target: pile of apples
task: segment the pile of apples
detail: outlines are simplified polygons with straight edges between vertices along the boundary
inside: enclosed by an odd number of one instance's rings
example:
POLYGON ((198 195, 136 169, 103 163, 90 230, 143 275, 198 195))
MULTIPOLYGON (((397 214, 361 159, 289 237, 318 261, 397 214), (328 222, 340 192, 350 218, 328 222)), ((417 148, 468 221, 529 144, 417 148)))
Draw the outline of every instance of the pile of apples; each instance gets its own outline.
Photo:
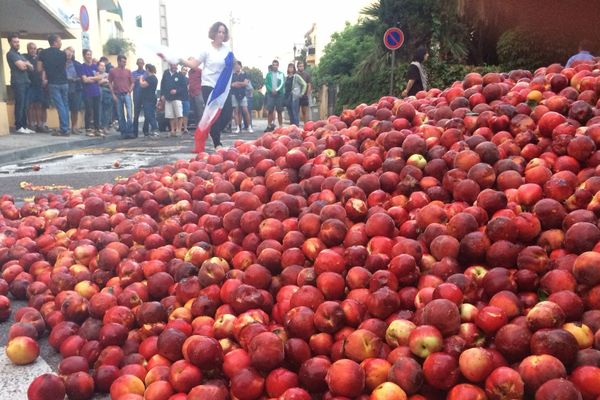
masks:
POLYGON ((139 172, 110 185, 36 196, 35 201, 18 207, 8 195, 0 198, 0 318, 9 318, 10 295, 29 304, 15 312, 6 352, 13 363, 28 364, 39 356, 38 340, 48 334, 48 343, 63 356, 57 375, 47 374, 33 380, 28 392, 29 400, 90 399, 95 392, 109 393, 113 400, 337 399, 401 400, 600 399, 600 109, 600 65, 581 63, 569 69, 556 64, 530 72, 471 74, 445 90, 433 89, 404 100, 385 96, 376 104, 363 104, 321 121, 277 129, 253 142, 237 142, 235 147, 139 172))

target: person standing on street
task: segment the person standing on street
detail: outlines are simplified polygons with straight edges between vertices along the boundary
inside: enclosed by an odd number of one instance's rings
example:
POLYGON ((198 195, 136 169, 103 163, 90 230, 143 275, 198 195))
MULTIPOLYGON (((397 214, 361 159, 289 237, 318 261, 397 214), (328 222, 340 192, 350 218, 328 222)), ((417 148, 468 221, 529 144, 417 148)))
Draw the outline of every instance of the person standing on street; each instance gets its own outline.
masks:
POLYGON ((234 57, 229 47, 225 44, 229 39, 229 30, 223 22, 215 22, 209 30, 208 35, 211 40, 210 45, 200 53, 198 59, 180 60, 180 62, 190 68, 195 68, 202 64, 203 68, 202 75, 202 93, 205 104, 204 112, 196 132, 196 146, 195 151, 200 152, 204 151, 206 136, 209 131, 216 150, 222 149, 221 134, 223 130, 231 120, 232 110, 230 88, 233 69, 234 57))
POLYGON ((138 123, 143 104, 142 103, 141 94, 140 77, 146 75, 146 70, 144 69, 145 61, 141 58, 137 58, 136 64, 138 68, 132 72, 132 76, 134 84, 133 93, 133 108, 134 108, 132 129, 135 136, 137 136, 139 131, 138 127, 138 123))
POLYGON ((108 134, 112 121, 113 105, 114 107, 112 92, 111 94, 110 85, 108 79, 108 74, 106 71, 106 65, 104 61, 99 61, 98 63, 97 72, 98 82, 100 90, 100 125, 104 135, 108 134))
POLYGON ((299 102, 301 119, 305 125, 308 120, 310 114, 309 110, 310 102, 309 100, 312 94, 312 80, 310 74, 305 69, 305 65, 303 61, 297 61, 297 73, 303 78, 307 85, 305 94, 301 97, 299 102))
POLYGON ((285 103, 289 113, 290 123, 299 127, 299 114, 300 108, 299 101, 306 91, 307 85, 303 78, 297 73, 294 63, 289 63, 287 69, 287 75, 285 83, 285 103))
POLYGON ((130 139, 138 136, 134 131, 132 134, 132 103, 131 94, 134 85, 130 69, 126 69, 127 57, 121 54, 117 58, 118 67, 110 69, 109 76, 110 87, 113 99, 117 106, 118 119, 119 123, 119 128, 121 135, 121 139, 130 139))
POLYGON ((248 114, 248 119, 244 118, 244 129, 248 130, 249 134, 254 132, 252 123, 253 115, 253 95, 254 89, 251 81, 249 79, 246 88, 246 94, 248 114))
POLYGON ((11 73, 11 86, 13 90, 15 101, 14 113, 15 115, 15 132, 22 134, 30 134, 35 132, 27 128, 27 118, 28 100, 31 83, 28 72, 33 70, 33 66, 24 56, 19 53, 20 41, 18 34, 11 34, 7 37, 11 49, 7 52, 6 57, 11 73))
POLYGON ((85 115, 84 119, 85 123, 85 128, 87 132, 87 136, 104 136, 100 129, 100 120, 101 96, 100 87, 98 82, 103 78, 97 74, 97 64, 93 63, 91 50, 85 49, 82 51, 84 62, 81 66, 81 76, 84 88, 83 92, 85 108, 85 115), (95 127, 92 130, 92 119, 95 127))
POLYGON ((187 85, 184 80, 182 75, 178 71, 178 64, 169 64, 169 69, 164 72, 161 81, 161 101, 163 101, 165 105, 165 118, 170 120, 170 136, 180 136, 183 114, 183 106, 182 102, 183 98, 183 91, 187 91, 187 85))
POLYGON ((180 71, 180 73, 183 78, 185 84, 186 90, 183 91, 182 96, 182 117, 181 128, 183 134, 189 134, 188 127, 188 119, 191 105, 190 104, 189 89, 188 91, 189 82, 188 75, 189 67, 183 66, 180 71))
POLYGON ((575 62, 580 61, 584 61, 593 62, 594 58, 591 52, 592 46, 593 48, 593 43, 589 40, 586 39, 581 41, 578 47, 578 53, 570 57, 566 63, 565 67, 572 67, 575 62))
POLYGON ((285 78, 282 72, 278 70, 279 66, 279 60, 273 60, 265 79, 266 94, 265 101, 265 107, 268 112, 268 125, 266 131, 273 131, 275 128, 275 112, 277 112, 277 118, 280 128, 283 124, 283 117, 282 113, 284 104, 284 88, 285 78))
MULTIPOLYGON (((234 109, 234 114, 236 125, 236 129, 232 132, 237 134, 241 132, 242 128, 242 114, 247 120, 249 119, 248 112, 248 105, 246 95, 246 88, 249 82, 246 73, 242 71, 242 64, 240 61, 236 61, 232 78, 231 88, 232 100, 232 105, 234 109)), ((253 132, 251 126, 249 128, 249 132, 253 132)))
POLYGON ((408 80, 406 88, 402 93, 402 97, 413 96, 420 91, 428 91, 428 84, 427 73, 423 63, 427 60, 429 55, 426 48, 421 46, 416 50, 414 58, 408 68, 407 75, 408 80))
POLYGON ((49 131, 45 125, 45 113, 48 106, 47 96, 42 85, 42 77, 40 72, 33 68, 37 63, 38 55, 38 50, 36 44, 32 42, 27 44, 27 53, 23 55, 31 64, 32 68, 27 70, 31 84, 28 99, 28 126, 33 130, 40 133, 49 133, 49 131))
POLYGON ((204 101, 202 95, 202 70, 198 67, 194 68, 190 68, 188 72, 188 92, 192 109, 193 109, 196 117, 196 126, 201 119, 204 109, 204 101))
POLYGON ((78 128, 78 116, 81 109, 83 89, 81 75, 81 64, 75 59, 73 47, 66 47, 65 52, 67 58, 66 65, 66 69, 68 84, 68 98, 69 108, 71 115, 71 133, 77 135, 81 133, 78 128))
POLYGON ((60 127, 58 131, 51 133, 55 136, 69 136, 69 88, 66 70, 66 62, 67 60, 65 52, 60 50, 62 46, 62 40, 60 36, 56 34, 50 34, 48 40, 50 47, 44 50, 40 53, 37 66, 39 71, 43 72, 43 76, 42 81, 47 83, 51 100, 56 108, 58 113, 60 127))
POLYGON ((143 130, 144 136, 158 137, 158 126, 156 118, 156 105, 157 101, 156 92, 158 81, 156 74, 156 68, 151 64, 146 64, 145 68, 147 72, 145 75, 141 75, 139 79, 141 90, 140 97, 142 104, 142 109, 144 113, 144 119, 143 130))

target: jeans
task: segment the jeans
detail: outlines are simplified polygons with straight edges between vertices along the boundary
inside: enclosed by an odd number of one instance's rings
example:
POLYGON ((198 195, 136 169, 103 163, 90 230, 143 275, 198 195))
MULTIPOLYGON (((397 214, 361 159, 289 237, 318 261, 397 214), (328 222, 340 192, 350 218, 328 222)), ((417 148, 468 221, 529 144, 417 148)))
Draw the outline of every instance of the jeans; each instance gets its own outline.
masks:
POLYGON ((135 137, 136 136, 138 135, 139 128, 139 118, 143 107, 143 103, 142 100, 139 95, 134 95, 133 104, 134 113, 133 118, 132 131, 135 137))
POLYGON ((156 100, 144 101, 142 104, 144 115, 143 133, 146 134, 150 133, 149 129, 152 131, 158 131, 158 125, 156 117, 156 100))
POLYGON ((290 123, 295 125, 299 125, 299 113, 300 109, 299 100, 300 100, 298 97, 290 96, 287 102, 287 106, 290 119, 290 123))
POLYGON ((59 118, 60 130, 63 133, 68 133, 69 129, 69 113, 68 90, 68 84, 67 83, 63 84, 48 84, 49 91, 50 97, 56 108, 58 113, 59 118))
POLYGON ((100 127, 100 103, 101 99, 100 96, 95 96, 93 97, 84 97, 85 109, 85 129, 91 129, 92 125, 91 122, 93 117, 94 124, 94 128, 99 131, 100 127))
POLYGON ((100 124, 101 128, 108 129, 113 120, 112 114, 113 110, 113 101, 112 96, 110 90, 103 88, 101 92, 100 101, 100 124))
POLYGON ((11 84, 13 90, 15 102, 14 112, 15 116, 15 128, 16 130, 27 127, 27 113, 29 94, 31 84, 28 82, 24 82, 20 83, 15 83, 11 84))
POLYGON ((130 134, 132 130, 132 117, 131 113, 132 105, 131 96, 127 93, 121 93, 116 95, 117 97, 117 108, 119 125, 119 129, 122 136, 126 136, 130 134), (125 117, 125 113, 127 114, 125 117))

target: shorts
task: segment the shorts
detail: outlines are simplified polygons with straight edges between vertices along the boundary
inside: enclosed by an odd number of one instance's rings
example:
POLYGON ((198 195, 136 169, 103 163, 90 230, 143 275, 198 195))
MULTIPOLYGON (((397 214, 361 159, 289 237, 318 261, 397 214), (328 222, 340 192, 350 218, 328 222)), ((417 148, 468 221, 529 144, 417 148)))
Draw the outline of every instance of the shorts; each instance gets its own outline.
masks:
POLYGON ((309 106, 309 100, 307 95, 302 95, 304 96, 300 97, 299 104, 301 107, 305 107, 309 106))
POLYGON ((248 105, 247 97, 245 95, 240 101, 236 96, 232 96, 232 106, 235 108, 242 106, 240 107, 247 107, 248 105))
POLYGON ((72 112, 78 112, 82 110, 82 92, 80 91, 75 91, 73 92, 69 92, 68 95, 69 110, 72 112))
POLYGON ((48 108, 49 106, 49 97, 45 90, 40 86, 36 86, 32 85, 29 92, 29 102, 32 103, 37 103, 42 104, 43 107, 48 108))
POLYGON ((284 103, 283 99, 284 97, 283 95, 278 93, 279 94, 273 95, 273 94, 269 92, 266 94, 265 101, 265 107, 269 113, 276 109, 279 113, 283 111, 284 103))
POLYGON ((173 100, 169 101, 165 101, 165 109, 164 111, 166 120, 167 119, 180 118, 183 116, 183 108, 182 101, 180 100, 173 100))
POLYGON ((183 117, 187 118, 190 112, 190 101, 188 100, 184 100, 180 103, 182 103, 182 115, 183 117))

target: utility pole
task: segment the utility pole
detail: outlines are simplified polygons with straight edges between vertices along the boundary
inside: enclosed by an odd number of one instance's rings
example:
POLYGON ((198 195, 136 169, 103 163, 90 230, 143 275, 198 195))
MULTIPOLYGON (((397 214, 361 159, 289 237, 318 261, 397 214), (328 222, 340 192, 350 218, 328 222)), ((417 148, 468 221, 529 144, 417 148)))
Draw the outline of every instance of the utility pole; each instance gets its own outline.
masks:
MULTIPOLYGON (((160 36, 160 42, 162 46, 168 47, 169 43, 168 37, 167 14, 165 0, 159 0, 159 14, 160 36)), ((168 63, 163 60, 162 65, 163 71, 168 68, 168 63)))
POLYGON ((235 25, 241 21, 239 19, 234 17, 233 12, 234 11, 230 11, 229 16, 229 39, 231 52, 232 51, 235 55, 234 50, 234 32, 233 34, 234 29, 234 25, 235 25))

